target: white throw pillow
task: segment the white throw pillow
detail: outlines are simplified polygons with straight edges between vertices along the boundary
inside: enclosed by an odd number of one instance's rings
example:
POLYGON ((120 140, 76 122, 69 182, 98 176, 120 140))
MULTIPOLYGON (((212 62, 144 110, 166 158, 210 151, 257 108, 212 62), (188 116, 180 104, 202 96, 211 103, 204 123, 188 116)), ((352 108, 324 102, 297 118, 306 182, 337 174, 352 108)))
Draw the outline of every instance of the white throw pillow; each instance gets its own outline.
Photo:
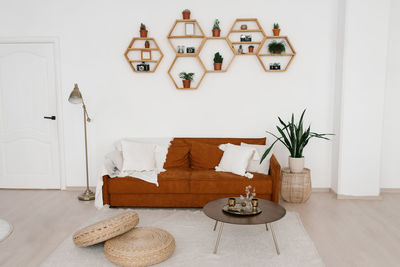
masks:
POLYGON ((251 147, 256 149, 258 155, 258 159, 257 160, 253 159, 249 162, 249 164, 247 168, 247 171, 252 172, 266 174, 268 174, 269 170, 270 159, 272 154, 272 152, 270 152, 260 165, 260 162, 261 158, 267 149, 268 147, 265 145, 261 145, 247 144, 242 142, 240 146, 247 147, 251 147))
POLYGON ((145 144, 123 140, 121 141, 122 147, 123 163, 123 167, 122 171, 150 171, 155 170, 156 166, 155 161, 155 155, 156 145, 152 144, 145 144))
POLYGON ((220 149, 224 151, 224 153, 218 166, 214 167, 216 171, 231 172, 238 175, 245 176, 252 179, 253 175, 246 172, 247 167, 250 159, 254 156, 255 152, 255 148, 241 146, 230 144, 224 144, 219 146, 220 149))
POLYGON ((109 153, 104 157, 109 160, 110 160, 114 168, 115 166, 120 172, 123 168, 123 156, 121 151, 116 150, 109 153))

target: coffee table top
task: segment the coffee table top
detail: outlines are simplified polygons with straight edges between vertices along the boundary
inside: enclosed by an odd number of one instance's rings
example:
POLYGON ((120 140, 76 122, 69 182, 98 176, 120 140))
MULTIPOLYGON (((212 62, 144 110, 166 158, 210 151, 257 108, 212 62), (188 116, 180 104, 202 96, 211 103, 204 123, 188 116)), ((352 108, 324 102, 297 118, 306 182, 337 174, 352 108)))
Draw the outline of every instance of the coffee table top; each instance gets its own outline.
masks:
MULTIPOLYGON (((222 198, 210 202, 206 204, 203 208, 203 212, 209 217, 215 220, 226 223, 235 224, 249 225, 258 224, 264 224, 273 222, 278 220, 285 216, 286 210, 281 206, 271 201, 262 199, 258 199, 258 206, 262 209, 261 213, 257 215, 247 216, 235 215, 227 213, 222 210, 222 207, 228 203, 228 198, 222 198)), ((237 202, 240 198, 236 198, 237 202)))

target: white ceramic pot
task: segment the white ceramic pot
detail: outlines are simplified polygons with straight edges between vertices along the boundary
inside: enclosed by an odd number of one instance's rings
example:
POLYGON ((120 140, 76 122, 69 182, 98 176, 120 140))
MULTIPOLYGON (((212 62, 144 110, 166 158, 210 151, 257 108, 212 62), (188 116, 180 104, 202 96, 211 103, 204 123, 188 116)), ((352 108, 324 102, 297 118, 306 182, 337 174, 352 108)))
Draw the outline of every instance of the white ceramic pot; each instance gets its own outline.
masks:
POLYGON ((303 171, 304 167, 304 157, 298 158, 293 158, 289 156, 289 159, 288 159, 290 171, 293 173, 298 173, 303 171))

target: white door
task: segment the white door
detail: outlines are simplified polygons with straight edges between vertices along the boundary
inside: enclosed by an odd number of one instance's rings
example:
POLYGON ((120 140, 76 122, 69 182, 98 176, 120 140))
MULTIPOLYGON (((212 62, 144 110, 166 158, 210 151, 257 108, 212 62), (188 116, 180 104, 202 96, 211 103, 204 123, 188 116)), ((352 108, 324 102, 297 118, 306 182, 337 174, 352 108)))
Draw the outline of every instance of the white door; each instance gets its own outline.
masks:
POLYGON ((46 117, 56 116, 56 89, 54 43, 0 43, 0 188, 41 188, 45 189, 60 188, 59 152, 57 126, 57 121, 43 118, 46 117))

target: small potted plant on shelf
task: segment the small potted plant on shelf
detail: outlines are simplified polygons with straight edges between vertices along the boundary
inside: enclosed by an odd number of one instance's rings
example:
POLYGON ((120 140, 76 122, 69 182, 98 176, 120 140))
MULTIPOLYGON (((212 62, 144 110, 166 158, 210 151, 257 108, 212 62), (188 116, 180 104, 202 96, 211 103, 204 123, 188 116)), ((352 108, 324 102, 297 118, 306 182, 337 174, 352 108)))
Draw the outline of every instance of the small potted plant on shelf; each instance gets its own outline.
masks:
POLYGON ((254 51, 254 46, 252 45, 251 44, 248 48, 249 53, 253 53, 254 51))
POLYGON ((273 35, 275 36, 279 36, 280 32, 279 24, 278 23, 274 23, 273 31, 273 35))
POLYGON ((213 26, 212 32, 212 36, 215 37, 220 37, 220 33, 221 31, 219 26, 219 22, 220 23, 218 19, 216 19, 213 26))
POLYGON ((147 39, 145 42, 145 48, 150 48, 150 43, 147 39))
POLYGON ((268 49, 271 54, 282 54, 280 53, 285 52, 285 44, 282 42, 277 42, 275 40, 268 44, 268 49))
POLYGON ((261 163, 266 157, 270 152, 276 142, 280 142, 288 149, 290 154, 289 159, 289 165, 290 171, 294 173, 303 171, 304 165, 303 149, 305 148, 311 138, 318 138, 327 140, 331 140, 325 136, 334 134, 320 134, 313 132, 311 132, 310 127, 306 128, 303 127, 303 118, 306 110, 304 110, 297 124, 295 123, 294 119, 294 115, 292 112, 291 121, 285 123, 279 116, 278 119, 282 127, 276 126, 276 127, 280 135, 276 135, 268 131, 266 132, 276 138, 276 139, 268 148, 263 155, 260 162, 261 163))
POLYGON ((190 19, 191 11, 188 9, 186 9, 182 11, 183 20, 184 19, 190 19))
POLYGON ((179 74, 179 76, 182 80, 183 84, 183 88, 190 88, 191 81, 193 80, 194 73, 190 73, 182 72, 179 74))
POLYGON ((142 38, 146 38, 148 33, 148 30, 147 30, 145 25, 142 23, 141 22, 140 29, 140 37, 142 38))
POLYGON ((243 52, 243 48, 242 45, 239 45, 238 52, 240 54, 244 53, 243 52))
POLYGON ((215 52, 214 59, 214 70, 221 70, 222 68, 222 66, 223 58, 219 52, 217 52, 216 54, 215 52))

